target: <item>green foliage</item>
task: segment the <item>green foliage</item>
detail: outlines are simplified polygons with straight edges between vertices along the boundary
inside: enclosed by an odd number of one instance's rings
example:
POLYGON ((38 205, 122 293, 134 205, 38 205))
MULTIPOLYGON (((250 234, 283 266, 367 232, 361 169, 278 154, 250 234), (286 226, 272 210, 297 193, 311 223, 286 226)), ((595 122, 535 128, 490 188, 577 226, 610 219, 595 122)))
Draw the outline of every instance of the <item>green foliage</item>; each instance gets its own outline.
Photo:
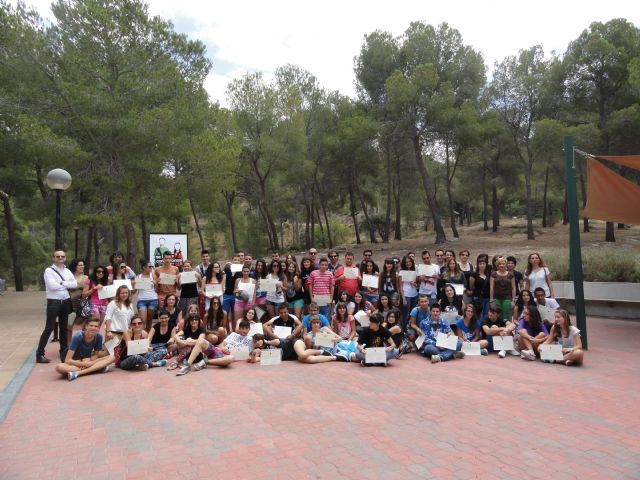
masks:
MULTIPOLYGON (((596 282, 640 282, 640 259, 636 253, 627 249, 609 247, 605 248, 589 249, 582 250, 583 270, 584 280, 596 282)), ((544 255, 544 260, 552 273, 555 280, 569 280, 569 255, 565 252, 544 255)))

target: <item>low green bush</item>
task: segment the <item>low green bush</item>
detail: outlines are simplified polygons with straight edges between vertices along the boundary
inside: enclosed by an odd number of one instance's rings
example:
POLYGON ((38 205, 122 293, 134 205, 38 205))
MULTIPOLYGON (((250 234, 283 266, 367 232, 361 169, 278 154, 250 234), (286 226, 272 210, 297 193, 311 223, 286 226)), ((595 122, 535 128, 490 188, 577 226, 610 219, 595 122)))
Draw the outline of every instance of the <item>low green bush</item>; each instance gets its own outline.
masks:
MULTIPOLYGON (((596 248, 582 251, 582 257, 584 281, 605 282, 640 282, 640 258, 637 254, 630 250, 618 247, 606 247, 604 248, 596 248)), ((553 254, 544 255, 544 260, 552 273, 554 279, 561 280, 569 280, 569 257, 568 252, 553 254)))

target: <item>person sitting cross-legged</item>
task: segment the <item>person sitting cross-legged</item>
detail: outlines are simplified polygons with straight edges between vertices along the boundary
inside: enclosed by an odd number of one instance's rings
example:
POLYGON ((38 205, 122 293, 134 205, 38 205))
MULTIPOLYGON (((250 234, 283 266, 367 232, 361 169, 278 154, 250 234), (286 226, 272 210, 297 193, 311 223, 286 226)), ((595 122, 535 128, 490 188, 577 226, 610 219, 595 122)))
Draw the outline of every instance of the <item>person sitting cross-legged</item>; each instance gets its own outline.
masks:
POLYGON ((450 360, 454 358, 464 358, 465 354, 461 352, 462 342, 458 339, 456 350, 448 349, 436 346, 438 333, 443 333, 449 336, 455 335, 452 331, 448 322, 440 317, 442 307, 438 304, 433 304, 430 308, 430 316, 423 318, 418 327, 417 332, 419 336, 424 334, 425 338, 419 353, 430 359, 432 363, 436 363, 450 360))
POLYGON ((60 363, 56 367, 57 372, 67 377, 69 381, 74 380, 81 376, 97 372, 106 373, 115 359, 113 355, 109 355, 107 351, 103 349, 103 338, 99 332, 100 320, 97 318, 93 318, 86 321, 83 331, 78 332, 73 337, 66 355, 64 363, 60 363))
POLYGON ((375 313, 369 318, 370 326, 363 328, 361 333, 358 338, 358 351, 355 358, 360 361, 362 366, 366 366, 366 348, 375 348, 384 347, 386 352, 386 359, 387 363, 392 359, 398 357, 399 353, 393 340, 391 332, 382 326, 384 320, 381 314, 375 313))

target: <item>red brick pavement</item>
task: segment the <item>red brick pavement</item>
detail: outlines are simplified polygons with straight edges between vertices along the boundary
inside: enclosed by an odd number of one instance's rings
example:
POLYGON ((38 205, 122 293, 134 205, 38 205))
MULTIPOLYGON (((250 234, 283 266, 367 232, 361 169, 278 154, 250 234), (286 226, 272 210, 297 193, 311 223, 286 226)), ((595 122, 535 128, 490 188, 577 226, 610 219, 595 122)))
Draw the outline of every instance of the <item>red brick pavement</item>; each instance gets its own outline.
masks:
POLYGON ((0 479, 92 478, 243 478, 375 478, 396 479, 417 478, 635 478, 640 478, 640 376, 637 370, 640 323, 590 319, 590 346, 584 367, 568 367, 525 361, 515 357, 470 358, 433 365, 418 355, 407 355, 387 368, 362 368, 355 364, 304 365, 293 361, 273 367, 237 363, 225 370, 211 368, 179 378, 161 368, 142 373, 117 371, 85 377, 70 383, 55 374, 52 366, 36 366, 0 430, 0 479))

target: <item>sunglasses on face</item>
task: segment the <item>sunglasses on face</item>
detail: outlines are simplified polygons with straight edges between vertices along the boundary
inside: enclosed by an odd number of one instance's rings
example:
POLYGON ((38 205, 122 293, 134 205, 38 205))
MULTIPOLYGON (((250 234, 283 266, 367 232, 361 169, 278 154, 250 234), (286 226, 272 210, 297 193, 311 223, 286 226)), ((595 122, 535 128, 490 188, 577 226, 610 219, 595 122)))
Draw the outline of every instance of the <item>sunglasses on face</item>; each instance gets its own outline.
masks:
POLYGON ((142 322, 132 322, 131 326, 132 325, 135 326, 142 325, 142 322))
POLYGON ((105 272, 102 270, 98 270, 97 269, 96 274, 102 274, 105 272))
POLYGON ((55 258, 66 258, 66 255, 56 255, 55 258))

